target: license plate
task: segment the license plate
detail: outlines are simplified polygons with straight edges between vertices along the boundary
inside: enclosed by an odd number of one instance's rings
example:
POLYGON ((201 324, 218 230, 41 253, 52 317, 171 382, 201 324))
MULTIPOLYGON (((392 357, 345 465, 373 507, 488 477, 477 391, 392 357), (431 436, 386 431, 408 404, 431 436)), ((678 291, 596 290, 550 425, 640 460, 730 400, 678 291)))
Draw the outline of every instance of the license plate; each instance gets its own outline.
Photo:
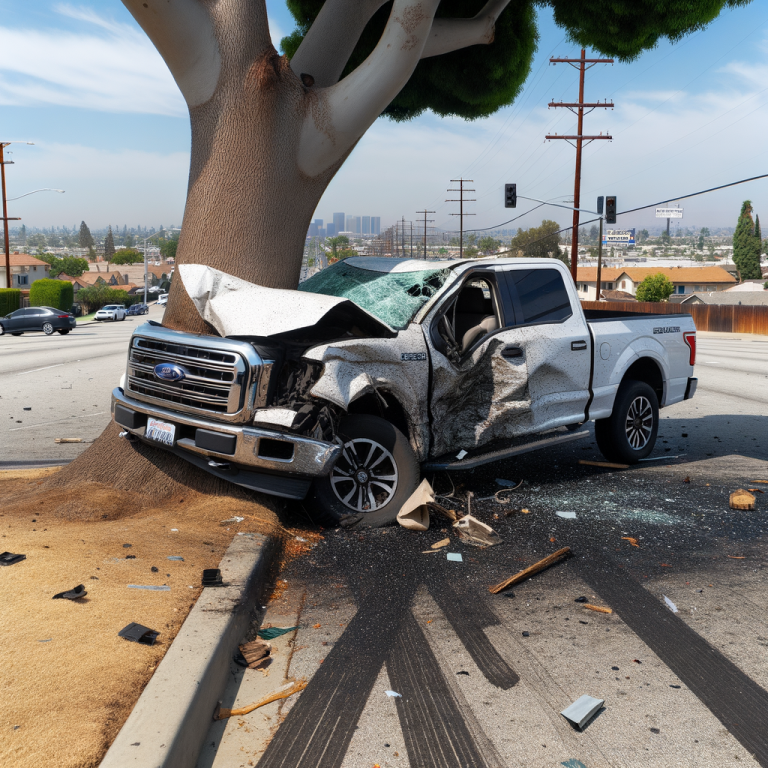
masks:
POLYGON ((171 447, 174 445, 175 431, 175 425, 157 420, 149 417, 145 434, 147 438, 171 447))

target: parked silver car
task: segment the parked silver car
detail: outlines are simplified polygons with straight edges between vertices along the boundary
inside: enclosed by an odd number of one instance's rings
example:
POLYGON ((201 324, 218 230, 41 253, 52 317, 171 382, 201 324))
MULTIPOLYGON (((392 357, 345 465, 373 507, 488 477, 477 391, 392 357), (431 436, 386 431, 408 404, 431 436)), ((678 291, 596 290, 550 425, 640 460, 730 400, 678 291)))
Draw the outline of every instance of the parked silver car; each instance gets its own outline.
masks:
POLYGON ((97 321, 115 321, 119 320, 124 321, 128 312, 123 305, 107 305, 96 312, 94 319, 97 321))

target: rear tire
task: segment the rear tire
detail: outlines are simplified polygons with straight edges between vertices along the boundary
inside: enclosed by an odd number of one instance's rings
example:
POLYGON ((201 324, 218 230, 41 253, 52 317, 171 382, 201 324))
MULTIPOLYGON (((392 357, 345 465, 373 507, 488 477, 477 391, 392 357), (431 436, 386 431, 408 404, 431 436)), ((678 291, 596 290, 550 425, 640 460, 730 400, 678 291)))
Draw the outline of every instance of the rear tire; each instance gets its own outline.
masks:
POLYGON ((21 336, 22 334, 22 332, 12 332, 11 335, 16 336, 21 336))
POLYGON ((42 329, 45 334, 49 336, 53 334, 55 329, 51 323, 45 323, 42 325, 42 329))
POLYGON ((618 391, 611 416, 595 421, 595 435, 598 446, 604 457, 610 461, 628 464, 633 464, 646 457, 652 452, 657 438, 659 422, 659 408, 656 394, 649 384, 640 381, 630 380, 622 383, 618 391))
POLYGON ((339 436, 345 443, 344 452, 328 476, 316 479, 313 486, 312 499, 315 503, 309 511, 315 522, 326 527, 334 527, 344 523, 346 518, 357 527, 380 527, 394 522, 402 506, 417 487, 420 477, 418 461, 406 437, 393 425, 381 418, 368 415, 349 415, 340 425, 339 436))

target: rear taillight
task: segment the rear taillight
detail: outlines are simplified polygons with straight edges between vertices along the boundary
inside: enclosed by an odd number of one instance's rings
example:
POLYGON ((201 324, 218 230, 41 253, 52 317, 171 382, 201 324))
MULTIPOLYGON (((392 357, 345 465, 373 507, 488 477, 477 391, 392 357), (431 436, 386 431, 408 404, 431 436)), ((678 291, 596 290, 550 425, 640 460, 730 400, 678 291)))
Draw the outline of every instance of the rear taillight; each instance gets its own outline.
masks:
POLYGON ((696 332, 689 332, 684 334, 684 341, 688 346, 690 351, 689 360, 689 364, 693 366, 695 365, 696 353, 696 332))
POLYGON ((59 319, 67 319, 71 316, 67 315, 60 315, 56 317, 59 319))

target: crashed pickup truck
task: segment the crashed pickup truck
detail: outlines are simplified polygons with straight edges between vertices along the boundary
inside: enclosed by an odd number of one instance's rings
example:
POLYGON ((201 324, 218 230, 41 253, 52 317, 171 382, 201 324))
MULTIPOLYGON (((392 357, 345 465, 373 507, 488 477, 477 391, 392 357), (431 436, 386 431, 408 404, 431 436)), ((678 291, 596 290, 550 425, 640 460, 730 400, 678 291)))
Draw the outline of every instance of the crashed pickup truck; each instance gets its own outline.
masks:
POLYGON ((361 257, 344 260, 312 276, 295 290, 266 289, 202 265, 180 265, 179 277, 212 335, 178 333, 153 322, 138 327, 131 339, 126 371, 112 398, 112 415, 125 437, 164 448, 218 477, 269 494, 298 500, 313 494, 312 513, 320 524, 380 525, 391 521, 419 483, 421 471, 462 470, 588 436, 584 423, 594 419, 597 444, 607 459, 631 464, 649 455, 656 441, 660 409, 694 396, 696 331, 691 315, 583 310, 567 268, 552 259, 497 259, 440 261, 361 257))

